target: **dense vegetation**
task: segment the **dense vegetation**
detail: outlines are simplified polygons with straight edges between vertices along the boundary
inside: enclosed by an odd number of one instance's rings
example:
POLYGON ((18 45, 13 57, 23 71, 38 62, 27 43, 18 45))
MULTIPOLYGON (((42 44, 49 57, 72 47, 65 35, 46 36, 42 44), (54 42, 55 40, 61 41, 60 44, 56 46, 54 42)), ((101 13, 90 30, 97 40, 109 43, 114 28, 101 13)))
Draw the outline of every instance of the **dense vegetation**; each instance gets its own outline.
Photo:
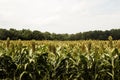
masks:
POLYGON ((4 29, 0 29, 0 40, 4 40, 8 37, 10 37, 11 40, 19 40, 17 39, 26 40, 33 40, 31 39, 40 40, 90 40, 88 39, 97 40, 107 40, 107 37, 111 35, 112 36, 114 40, 119 40, 120 38, 120 29, 114 29, 107 31, 109 30, 103 31, 90 31, 81 33, 80 31, 80 33, 72 34, 58 34, 46 32, 41 32, 36 30, 34 31, 24 29, 22 30, 10 29, 8 30, 4 29))
POLYGON ((108 39, 108 41, 93 40, 73 41, 34 41, 36 40, 28 41, 23 41, 19 40, 13 41, 8 38, 6 41, 0 41, 0 79, 7 80, 120 80, 120 42, 119 40, 113 41, 111 35, 108 39))

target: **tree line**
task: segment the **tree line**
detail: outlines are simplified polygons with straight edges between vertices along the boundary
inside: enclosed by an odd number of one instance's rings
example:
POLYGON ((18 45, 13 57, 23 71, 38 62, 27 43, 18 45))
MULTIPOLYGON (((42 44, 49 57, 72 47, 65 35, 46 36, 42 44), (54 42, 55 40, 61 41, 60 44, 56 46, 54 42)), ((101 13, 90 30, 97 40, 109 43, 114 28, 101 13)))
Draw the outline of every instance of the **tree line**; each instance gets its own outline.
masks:
POLYGON ((43 32, 36 30, 32 31, 28 29, 17 30, 12 28, 10 29, 9 30, 0 28, 0 40, 6 40, 8 36, 11 40, 19 40, 17 39, 26 40, 33 40, 31 39, 40 40, 90 40, 88 39, 97 40, 107 40, 108 38, 108 36, 112 36, 114 40, 119 40, 120 38, 120 29, 113 29, 104 31, 98 30, 93 31, 81 32, 74 34, 66 34, 68 33, 64 34, 59 34, 47 32, 43 32))

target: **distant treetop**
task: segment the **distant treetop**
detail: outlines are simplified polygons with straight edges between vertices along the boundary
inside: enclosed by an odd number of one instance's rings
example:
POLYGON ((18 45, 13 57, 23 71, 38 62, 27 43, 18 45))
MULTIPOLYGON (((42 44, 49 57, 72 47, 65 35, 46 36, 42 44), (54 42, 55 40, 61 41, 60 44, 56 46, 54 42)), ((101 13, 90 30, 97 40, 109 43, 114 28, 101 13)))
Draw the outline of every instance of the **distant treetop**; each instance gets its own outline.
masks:
POLYGON ((0 27, 0 40, 6 40, 8 36, 11 40, 19 40, 17 39, 26 40, 33 40, 31 39, 40 40, 90 40, 88 39, 97 40, 107 40, 108 38, 108 36, 112 36, 113 40, 119 40, 120 38, 120 29, 114 29, 103 31, 98 30, 85 32, 81 33, 81 32, 74 34, 60 34, 45 32, 37 31, 39 30, 32 31, 28 29, 24 29, 20 30, 12 29, 12 28, 8 30, 4 29, 1 29, 0 27))

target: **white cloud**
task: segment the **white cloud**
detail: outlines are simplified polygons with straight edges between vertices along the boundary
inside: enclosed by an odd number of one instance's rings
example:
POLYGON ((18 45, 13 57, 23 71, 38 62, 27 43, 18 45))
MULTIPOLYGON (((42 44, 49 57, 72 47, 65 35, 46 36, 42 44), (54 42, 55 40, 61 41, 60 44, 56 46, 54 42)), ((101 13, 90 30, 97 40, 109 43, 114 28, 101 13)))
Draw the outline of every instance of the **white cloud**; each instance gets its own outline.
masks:
POLYGON ((60 33, 76 33, 76 32, 92 30, 99 29, 103 30, 107 29, 116 28, 120 28, 120 5, 119 6, 120 2, 119 0, 78 0, 0 0, 0 24, 1 28, 5 28, 7 29, 11 27, 13 28, 20 29, 25 28, 34 29, 32 30, 37 29, 42 31, 46 31, 60 33))

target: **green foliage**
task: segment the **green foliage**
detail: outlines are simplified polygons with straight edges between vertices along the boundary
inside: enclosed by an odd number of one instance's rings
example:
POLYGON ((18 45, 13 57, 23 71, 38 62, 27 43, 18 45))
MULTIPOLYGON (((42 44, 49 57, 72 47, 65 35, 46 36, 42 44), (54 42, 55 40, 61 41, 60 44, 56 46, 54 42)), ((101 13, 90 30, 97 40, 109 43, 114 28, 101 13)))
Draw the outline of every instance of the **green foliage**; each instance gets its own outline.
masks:
POLYGON ((104 31, 96 30, 95 31, 81 32, 73 34, 66 34, 68 33, 64 34, 60 34, 45 32, 41 32, 37 30, 32 31, 28 29, 24 29, 20 30, 12 29, 12 28, 8 30, 4 29, 0 29, 0 40, 6 40, 8 36, 9 37, 10 37, 11 40, 19 40, 17 39, 26 40, 33 40, 31 39, 40 40, 62 40, 60 41, 69 40, 90 40, 88 39, 97 40, 105 40, 109 39, 107 37, 111 35, 112 36, 114 40, 119 40, 120 38, 120 29, 112 29, 108 31, 109 30, 104 31))
POLYGON ((7 48, 6 43, 6 41, 0 41, 0 79, 7 80, 120 80, 120 54, 119 41, 114 41, 110 37, 108 41, 95 41, 91 40, 83 41, 20 41, 22 40, 16 41, 10 41, 9 39, 9 48, 7 48), (112 41, 112 47, 109 46, 109 42, 112 41))
POLYGON ((0 58, 0 71, 1 79, 4 78, 8 78, 6 77, 11 78, 15 77, 14 76, 14 72, 17 68, 17 66, 13 61, 11 57, 6 55, 1 55, 0 58))

